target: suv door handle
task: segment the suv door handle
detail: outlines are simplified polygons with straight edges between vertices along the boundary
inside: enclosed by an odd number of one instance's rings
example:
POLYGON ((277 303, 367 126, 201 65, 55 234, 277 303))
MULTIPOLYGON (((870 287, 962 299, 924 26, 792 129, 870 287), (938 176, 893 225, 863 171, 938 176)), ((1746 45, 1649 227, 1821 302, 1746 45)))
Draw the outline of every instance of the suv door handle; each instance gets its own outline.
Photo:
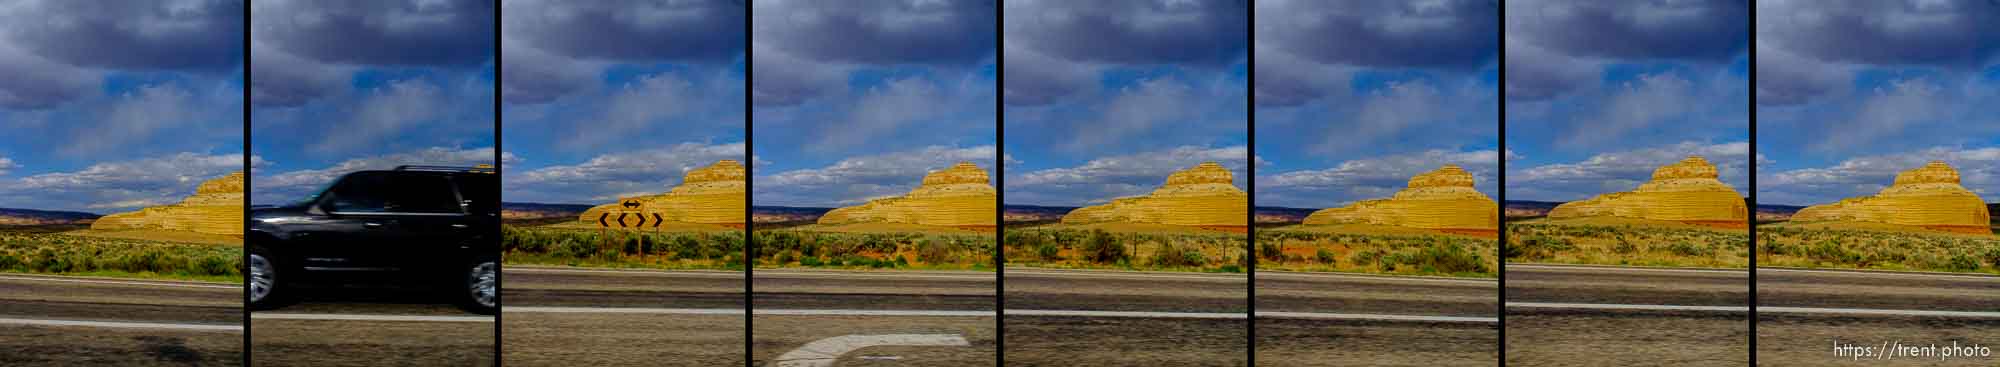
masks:
POLYGON ((375 229, 373 228, 378 228, 382 227, 382 223, 370 222, 364 222, 363 225, 366 228, 375 229))

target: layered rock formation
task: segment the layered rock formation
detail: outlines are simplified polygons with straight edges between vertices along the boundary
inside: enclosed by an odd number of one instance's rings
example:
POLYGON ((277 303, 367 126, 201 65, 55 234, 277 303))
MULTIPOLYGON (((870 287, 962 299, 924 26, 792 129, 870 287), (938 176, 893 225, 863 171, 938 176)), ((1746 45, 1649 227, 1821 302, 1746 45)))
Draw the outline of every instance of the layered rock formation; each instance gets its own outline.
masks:
POLYGON ((1363 200, 1345 207, 1324 209, 1314 212, 1304 219, 1304 224, 1360 223, 1443 230, 1457 232, 1497 233, 1498 204, 1473 188, 1474 180, 1472 175, 1457 165, 1445 165, 1439 169, 1414 176, 1408 183, 1407 188, 1386 199, 1363 200))
POLYGON ((986 171, 969 162, 960 162, 952 167, 927 174, 918 188, 903 196, 871 200, 861 205, 839 208, 821 215, 818 224, 840 224, 870 222, 884 222, 942 226, 990 228, 997 225, 997 190, 991 185, 986 171))
POLYGON ((91 229, 102 230, 148 229, 192 232, 217 235, 242 236, 244 225, 244 173, 236 172, 204 182, 197 186, 195 194, 176 204, 144 208, 139 211, 113 214, 102 217, 92 223, 91 229))
POLYGON ((1243 228, 1248 226, 1249 201, 1246 193, 1232 184, 1233 174, 1227 169, 1213 162, 1205 162, 1191 168, 1170 174, 1164 185, 1145 196, 1118 198, 1106 204, 1076 209, 1064 216, 1061 221, 1066 224, 1084 224, 1109 222, 1152 223, 1189 226, 1243 228))
POLYGON ((1604 194, 1585 200, 1561 204, 1547 214, 1552 218, 1607 216, 1662 220, 1736 228, 1747 227, 1747 206, 1744 199, 1729 186, 1719 181, 1716 167, 1700 156, 1691 156, 1681 161, 1656 169, 1650 181, 1633 191, 1604 194))
POLYGON ((1988 208, 1977 195, 1960 185, 1960 176, 1954 168, 1941 161, 1932 161, 1924 166, 1899 173, 1891 186, 1880 191, 1876 195, 1844 199, 1835 203, 1807 207, 1794 214, 1790 220, 1797 221, 1845 220, 1915 226, 1938 230, 1968 233, 1991 234, 1988 208))
POLYGON ((747 207, 746 170, 738 160, 721 160, 709 166, 691 170, 684 176, 682 183, 664 194, 622 198, 616 203, 601 205, 589 209, 579 216, 580 220, 593 223, 604 213, 631 213, 649 216, 656 214, 665 221, 726 225, 739 228, 743 226, 747 207), (625 207, 627 202, 635 202, 639 204, 636 208, 625 207))

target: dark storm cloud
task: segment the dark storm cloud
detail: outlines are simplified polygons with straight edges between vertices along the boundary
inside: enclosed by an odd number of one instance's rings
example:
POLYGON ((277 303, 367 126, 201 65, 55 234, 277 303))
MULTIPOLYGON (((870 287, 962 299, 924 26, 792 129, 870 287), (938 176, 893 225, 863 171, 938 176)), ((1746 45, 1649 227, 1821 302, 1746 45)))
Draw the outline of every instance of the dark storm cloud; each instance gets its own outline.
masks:
POLYGON ((331 1, 259 0, 252 4, 252 57, 251 74, 256 76, 251 87, 253 104, 265 106, 295 106, 326 95, 344 86, 347 70, 355 65, 471 67, 494 59, 494 39, 493 2, 473 0, 419 1, 331 1))
POLYGON ((1511 99, 1538 99, 1552 97, 1582 85, 1589 75, 1580 75, 1572 65, 1592 60, 1620 60, 1627 61, 1672 60, 1723 63, 1744 52, 1749 42, 1749 5, 1744 0, 1698 0, 1694 1, 1646 0, 1604 1, 1516 0, 1506 2, 1508 61, 1507 93, 1511 99))
POLYGON ((24 48, 53 60, 81 66, 121 69, 226 69, 234 67, 242 60, 243 1, 216 0, 212 1, 49 1, 25 3, 4 15, 8 38, 24 48))
POLYGON ((844 87, 847 69, 860 65, 919 65, 970 66, 993 56, 996 30, 996 5, 991 1, 927 1, 905 0, 849 1, 791 1, 772 0, 754 2, 756 17, 752 21, 752 39, 756 76, 753 80, 753 101, 759 105, 790 105, 800 103, 829 89, 844 87))
POLYGON ((728 62, 743 53, 746 10, 742 0, 722 0, 674 2, 648 1, 563 1, 509 0, 503 4, 502 30, 504 63, 503 98, 507 103, 544 103, 589 85, 599 69, 588 64, 601 61, 618 62, 640 62, 693 61, 728 62))
POLYGON ((993 52, 996 9, 992 1, 927 1, 882 0, 874 1, 758 1, 757 6, 758 22, 753 30, 757 41, 805 58, 827 62, 876 64, 931 63, 970 63, 986 57, 993 52))
POLYGON ((1050 103, 1095 81, 1090 70, 1095 65, 1143 65, 1176 64, 1222 66, 1242 58, 1249 46, 1248 2, 1239 0, 1178 1, 1142 0, 1104 1, 1043 1, 1017 0, 1005 2, 1008 19, 1005 30, 1008 77, 1005 81, 1005 102, 1011 105, 1034 105, 1050 103))
POLYGON ((1335 3, 1309 2, 1258 2, 1260 41, 1318 62, 1375 67, 1477 67, 1490 61, 1497 51, 1499 26, 1498 3, 1493 0, 1462 0, 1436 3, 1358 1, 1335 3))
POLYGON ((1931 1, 1830 1, 1759 1, 1758 39, 1760 55, 1757 66, 1759 103, 1767 105, 1791 105, 1836 90, 1847 76, 1842 64, 1892 66, 1930 65, 1951 68, 1974 68, 1990 64, 2000 52, 2000 2, 1987 0, 1931 1))
POLYGON ((1286 106, 1297 105, 1350 86, 1342 80, 1313 81, 1315 75, 1329 74, 1324 65, 1400 68, 1476 68, 1491 63, 1499 48, 1499 4, 1492 0, 1461 0, 1436 3, 1394 2, 1364 2, 1268 1, 1258 2, 1258 45, 1257 103, 1266 106, 1286 106))
POLYGON ((478 64, 494 58, 494 5, 491 1, 473 0, 429 1, 322 1, 262 0, 253 3, 253 36, 282 51, 317 61, 329 63, 404 66, 462 66, 478 64))

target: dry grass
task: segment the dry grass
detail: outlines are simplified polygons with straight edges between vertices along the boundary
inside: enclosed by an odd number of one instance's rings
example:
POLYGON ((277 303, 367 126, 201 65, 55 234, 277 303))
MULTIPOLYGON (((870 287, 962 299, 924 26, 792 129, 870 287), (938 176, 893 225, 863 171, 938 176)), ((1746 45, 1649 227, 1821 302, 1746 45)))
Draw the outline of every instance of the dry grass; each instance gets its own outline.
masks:
POLYGON ((1509 262, 1540 262, 1573 264, 1690 267, 1747 268, 1749 264, 1748 230, 1719 228, 1677 222, 1622 218, 1597 217, 1555 220, 1539 219, 1506 223, 1508 234, 1504 255, 1509 262))
POLYGON ((120 230, 102 230, 86 229, 76 231, 64 232, 65 235, 89 237, 128 239, 154 241, 207 244, 237 246, 243 246, 243 238, 239 236, 218 235, 183 231, 134 229, 120 230))
POLYGON ((1177 271, 1240 272, 1247 267, 1248 235, 1188 227, 1120 223, 1075 226, 1067 225, 1052 225, 1008 230, 1003 240, 1008 264, 1064 268, 1100 268, 1177 271), (1125 231, 1113 231, 1105 228, 1121 229, 1125 231))
POLYGON ((1829 221, 1771 224, 1757 227, 1759 266, 1920 271, 1967 272, 2000 274, 2000 236, 1957 233, 1927 230, 1920 228, 1876 223, 1829 221))
POLYGON ((1438 275, 1468 277, 1495 277, 1498 266, 1497 240, 1489 237, 1451 233, 1414 228, 1361 224, 1340 224, 1336 225, 1305 225, 1263 229, 1258 232, 1259 269, 1419 275, 1438 275))

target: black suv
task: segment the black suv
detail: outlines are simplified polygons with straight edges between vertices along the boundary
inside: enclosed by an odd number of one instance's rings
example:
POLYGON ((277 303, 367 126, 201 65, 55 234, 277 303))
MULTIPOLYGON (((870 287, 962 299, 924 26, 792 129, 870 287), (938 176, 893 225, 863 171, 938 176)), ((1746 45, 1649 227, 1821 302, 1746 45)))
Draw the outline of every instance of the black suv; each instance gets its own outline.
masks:
POLYGON ((404 284, 416 284, 411 279, 430 281, 453 292, 452 300, 468 311, 492 315, 497 309, 497 293, 499 210, 499 180, 490 164, 476 167, 402 166, 393 170, 350 172, 300 203, 251 210, 248 240, 251 309, 268 309, 282 306, 295 297, 301 283, 344 283, 385 275, 404 284))

